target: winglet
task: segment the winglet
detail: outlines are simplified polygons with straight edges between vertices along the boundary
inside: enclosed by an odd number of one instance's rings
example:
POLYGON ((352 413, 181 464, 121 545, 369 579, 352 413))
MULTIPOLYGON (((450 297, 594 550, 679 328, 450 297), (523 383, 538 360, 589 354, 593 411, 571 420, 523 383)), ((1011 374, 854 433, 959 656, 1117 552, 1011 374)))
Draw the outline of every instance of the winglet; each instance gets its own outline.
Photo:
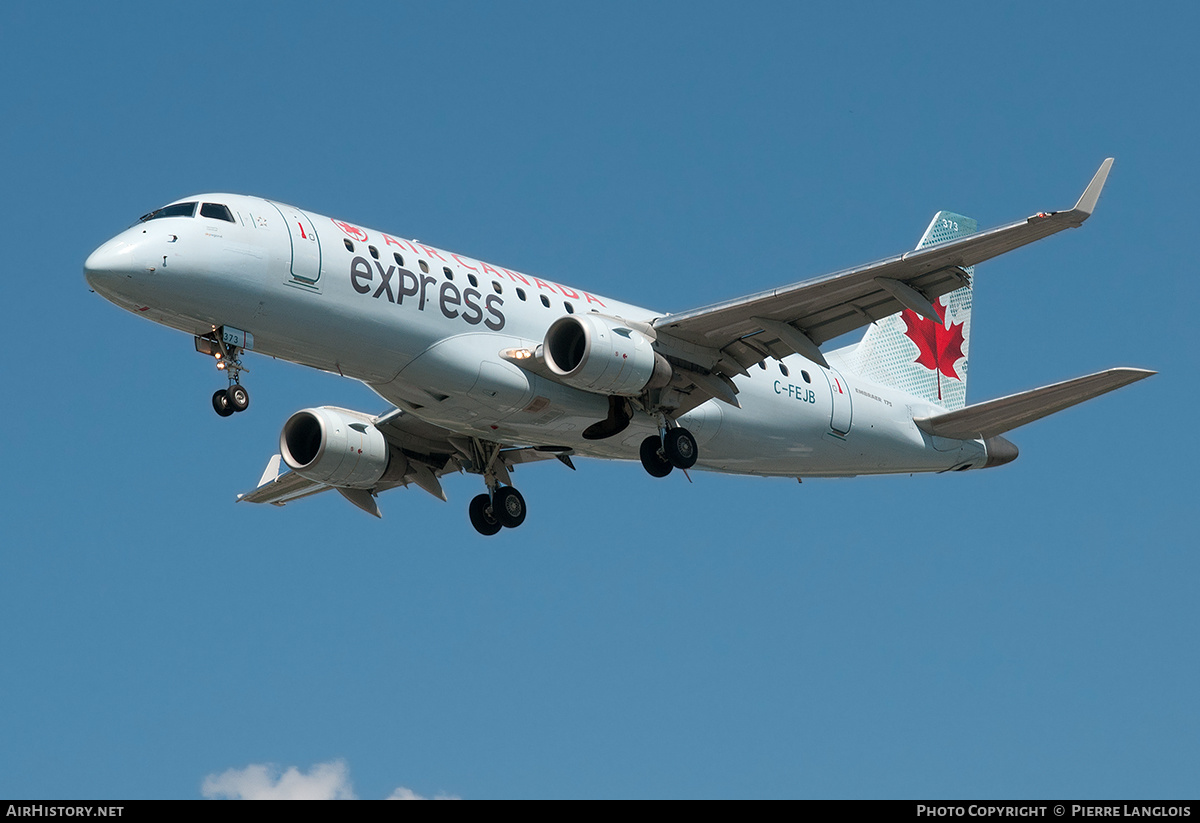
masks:
POLYGON ((1110 157, 1104 160, 1072 211, 1081 214, 1080 220, 1085 219, 1092 214, 1105 183, 1114 160, 1110 157))
POLYGON ((275 454, 270 459, 258 483, 256 488, 259 488, 277 479, 280 474, 281 455, 275 454))

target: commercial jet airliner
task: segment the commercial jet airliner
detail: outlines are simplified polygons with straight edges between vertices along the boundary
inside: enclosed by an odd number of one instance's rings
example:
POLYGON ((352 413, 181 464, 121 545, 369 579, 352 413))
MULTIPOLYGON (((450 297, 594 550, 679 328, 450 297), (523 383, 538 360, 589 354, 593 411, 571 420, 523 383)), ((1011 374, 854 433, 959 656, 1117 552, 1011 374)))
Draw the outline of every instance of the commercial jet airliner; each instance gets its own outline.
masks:
POLYGON ((1013 461, 1018 452, 1004 432, 1154 374, 1144 369, 1117 368, 982 403, 966 405, 974 265, 1081 223, 1091 216, 1113 161, 1105 160, 1072 210, 1040 213, 982 233, 968 216, 939 211, 914 250, 828 275, 677 313, 650 310, 558 282, 261 198, 229 194, 198 194, 159 208, 94 251, 85 262, 85 278, 97 293, 130 312, 194 336, 196 350, 214 359, 229 381, 211 397, 217 415, 246 411, 251 397, 241 381, 244 353, 257 352, 363 381, 391 406, 380 416, 326 405, 291 415, 258 486, 239 500, 278 505, 331 489, 378 517, 377 493, 411 483, 445 501, 440 477, 456 470, 480 475, 486 488, 467 507, 473 527, 486 536, 523 523, 527 505, 510 478, 517 464, 556 459, 573 470, 572 456, 638 460, 651 475, 662 478, 676 469, 799 478, 985 469, 1013 461), (825 352, 821 344, 866 326, 859 343, 825 352))

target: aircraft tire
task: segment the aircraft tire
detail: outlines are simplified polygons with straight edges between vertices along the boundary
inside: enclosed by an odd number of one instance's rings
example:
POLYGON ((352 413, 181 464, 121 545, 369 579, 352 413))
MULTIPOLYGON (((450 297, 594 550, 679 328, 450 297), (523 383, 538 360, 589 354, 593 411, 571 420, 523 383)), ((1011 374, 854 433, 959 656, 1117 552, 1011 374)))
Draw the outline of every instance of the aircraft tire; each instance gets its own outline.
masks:
POLYGON ((217 414, 223 417, 227 417, 233 414, 234 410, 230 406, 228 402, 227 394, 225 390, 217 390, 212 397, 212 405, 217 414))
POLYGON ((501 523, 491 514, 491 500, 488 494, 479 494, 471 500, 468 511, 471 524, 481 535, 490 536, 497 534, 502 528, 501 523))
POLYGON ((248 408, 250 400, 248 391, 240 385, 235 383, 226 390, 227 403, 233 412, 240 412, 244 411, 248 408))
POLYGON ((524 522, 527 511, 526 505, 523 497, 519 491, 512 486, 499 488, 493 496, 492 508, 494 517, 504 528, 516 528, 524 522))
POLYGON ((667 459, 675 468, 688 469, 695 465, 698 457, 698 447, 694 438, 688 430, 676 427, 667 431, 663 444, 663 451, 667 459))
POLYGON ((642 442, 640 449, 640 459, 645 470, 653 477, 665 477, 672 471, 673 467, 672 463, 662 455, 662 439, 656 435, 651 435, 642 442))

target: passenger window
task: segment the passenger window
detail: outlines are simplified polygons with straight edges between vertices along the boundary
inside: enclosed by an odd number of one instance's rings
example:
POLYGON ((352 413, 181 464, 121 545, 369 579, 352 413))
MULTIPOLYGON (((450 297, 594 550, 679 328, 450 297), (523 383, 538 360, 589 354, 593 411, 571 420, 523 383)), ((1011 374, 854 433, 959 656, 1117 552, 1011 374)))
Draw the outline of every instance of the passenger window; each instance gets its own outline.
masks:
POLYGON ((786 366, 782 363, 780 363, 779 366, 781 374, 786 377, 789 376, 789 372, 786 366))
POLYGON ((354 245, 349 239, 343 238, 343 242, 347 250, 354 253, 354 245))
POLYGON ((201 216, 207 218, 227 221, 232 223, 236 222, 229 208, 223 204, 205 203, 201 206, 200 213, 201 216))
POLYGON ((812 381, 810 376, 808 372, 802 369, 801 376, 805 383, 811 383, 812 381))
POLYGON ((758 364, 761 370, 766 370, 767 366, 766 365, 765 360, 761 361, 758 364))
POLYGON ((141 217, 139 222, 169 217, 194 217, 196 209, 196 202, 189 202, 170 205, 151 212, 141 217))
POLYGON ((428 264, 423 260, 419 259, 418 263, 420 268, 422 272, 428 274, 429 270, 428 264))
POLYGON ((564 307, 568 314, 574 314, 574 309, 572 304, 564 301, 564 307))
POLYGON ((453 278, 453 273, 449 267, 443 267, 443 272, 447 279, 452 280, 453 278))
POLYGON ((468 279, 472 287, 478 287, 478 281, 475 275, 471 274, 468 274, 468 279))
POLYGON ((516 291, 518 298, 522 301, 526 301, 526 295, 523 289, 517 287, 516 291))
POLYGON ((546 295, 540 295, 540 299, 544 307, 549 308, 550 306, 550 302, 546 295))
POLYGON ((379 260, 379 253, 377 248, 372 245, 368 247, 369 252, 374 259, 379 260))
POLYGON ((393 254, 394 259, 399 266, 402 267, 404 266, 404 262, 402 257, 398 252, 393 254))
POLYGON ((494 291, 498 294, 502 294, 502 288, 500 284, 493 280, 491 284, 494 291))

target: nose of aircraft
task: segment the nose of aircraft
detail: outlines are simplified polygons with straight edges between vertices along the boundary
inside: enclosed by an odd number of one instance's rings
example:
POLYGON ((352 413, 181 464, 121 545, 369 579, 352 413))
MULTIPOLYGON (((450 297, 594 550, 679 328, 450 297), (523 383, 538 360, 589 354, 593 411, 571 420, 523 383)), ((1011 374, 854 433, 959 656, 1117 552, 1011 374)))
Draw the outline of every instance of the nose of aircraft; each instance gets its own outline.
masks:
POLYGON ((89 255, 84 264, 84 274, 86 280, 92 288, 103 293, 118 279, 127 275, 131 264, 129 245, 118 238, 114 238, 101 245, 89 255))

